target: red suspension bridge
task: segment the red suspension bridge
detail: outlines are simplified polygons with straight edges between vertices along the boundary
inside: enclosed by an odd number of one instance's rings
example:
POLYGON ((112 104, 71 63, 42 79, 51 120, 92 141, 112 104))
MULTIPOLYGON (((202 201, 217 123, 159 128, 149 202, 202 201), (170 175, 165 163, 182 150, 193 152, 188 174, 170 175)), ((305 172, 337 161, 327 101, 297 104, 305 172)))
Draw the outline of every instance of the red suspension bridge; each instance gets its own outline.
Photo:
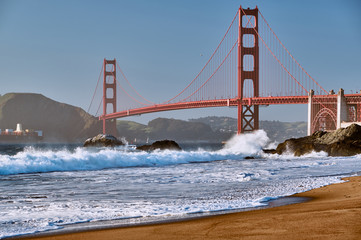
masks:
POLYGON ((259 105, 286 104, 308 104, 308 134, 318 130, 334 130, 340 127, 342 122, 361 122, 361 94, 344 95, 342 89, 337 95, 332 91, 328 92, 302 67, 285 47, 270 26, 258 8, 252 9, 244 9, 240 7, 223 37, 208 61, 192 81, 174 97, 161 103, 155 103, 147 99, 137 92, 128 80, 115 60, 104 60, 102 68, 94 94, 88 112, 91 108, 96 109, 96 114, 103 123, 103 132, 117 135, 115 119, 129 116, 164 111, 198 108, 236 106, 238 119, 238 134, 259 129, 259 105), (95 97, 99 91, 101 75, 103 78, 102 96, 99 104, 95 104, 95 97))

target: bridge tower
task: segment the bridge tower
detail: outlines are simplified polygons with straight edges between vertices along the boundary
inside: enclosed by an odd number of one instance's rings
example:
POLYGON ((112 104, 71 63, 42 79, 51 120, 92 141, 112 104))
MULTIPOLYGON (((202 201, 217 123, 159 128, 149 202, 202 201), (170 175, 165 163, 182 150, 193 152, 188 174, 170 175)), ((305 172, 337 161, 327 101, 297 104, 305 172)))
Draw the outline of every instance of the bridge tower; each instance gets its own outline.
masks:
POLYGON ((116 137, 117 137, 116 120, 117 119, 105 119, 105 116, 110 113, 114 113, 117 112, 116 105, 116 59, 112 60, 108 60, 104 59, 104 63, 103 67, 104 71, 103 92, 103 134, 110 134, 116 137), (108 110, 112 110, 112 112, 108 112, 108 110))
POLYGON ((259 129, 259 105, 252 105, 252 98, 253 97, 259 97, 259 50, 258 27, 258 8, 252 9, 243 9, 240 6, 239 10, 238 45, 238 75, 237 79, 238 93, 238 123, 237 121, 238 134, 248 132, 259 129), (253 85, 253 96, 250 98, 247 105, 242 105, 242 100, 244 96, 244 87, 246 81, 250 81, 253 85), (253 45, 245 45, 245 38, 254 38, 253 45))

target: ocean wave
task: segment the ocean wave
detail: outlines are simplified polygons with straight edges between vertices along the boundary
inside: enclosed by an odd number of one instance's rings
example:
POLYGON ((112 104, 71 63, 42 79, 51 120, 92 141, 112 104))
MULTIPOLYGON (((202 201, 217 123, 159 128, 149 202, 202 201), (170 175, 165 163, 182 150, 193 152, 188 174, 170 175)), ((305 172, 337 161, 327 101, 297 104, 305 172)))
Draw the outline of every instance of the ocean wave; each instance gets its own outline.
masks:
MULTIPOLYGON (((38 173, 64 171, 86 171, 99 170, 111 168, 144 167, 153 167, 171 165, 197 163, 225 160, 242 160, 247 156, 252 156, 269 160, 282 160, 299 159, 299 157, 294 157, 291 155, 286 155, 282 156, 263 153, 262 149, 266 147, 270 142, 266 134, 263 130, 259 130, 252 133, 234 136, 226 143, 222 149, 214 151, 208 151, 200 149, 193 151, 169 151, 171 150, 149 152, 135 151, 130 148, 125 147, 113 148, 87 148, 79 147, 72 150, 67 149, 55 150, 40 150, 33 147, 26 147, 21 151, 14 155, 4 154, 0 155, 0 175, 6 175, 32 173, 38 173)), ((312 153, 304 156, 301 158, 327 158, 327 153, 312 153)))
POLYGON ((144 152, 133 152, 114 149, 103 149, 95 152, 95 151, 82 148, 77 148, 73 153, 67 150, 57 151, 40 151, 26 150, 13 156, 5 155, 0 155, 0 174, 4 175, 24 173, 50 172, 61 171, 99 170, 109 168, 141 167, 160 166, 191 163, 215 161, 215 160, 236 159, 242 158, 242 154, 234 155, 203 151, 193 151, 189 152, 183 151, 178 152, 174 151, 158 151, 150 153, 144 152))
POLYGON ((158 166, 204 162, 220 160, 232 160, 243 159, 244 156, 260 154, 262 148, 269 141, 265 132, 261 130, 253 133, 243 135, 235 136, 227 142, 223 149, 216 151, 205 151, 200 149, 196 151, 155 151, 150 153, 146 152, 134 151, 124 147, 118 148, 87 148, 79 147, 72 151, 66 149, 60 150, 39 150, 32 147, 27 147, 22 151, 14 155, 0 155, 0 174, 4 175, 26 173, 32 173, 62 171, 72 171, 99 170, 109 168, 139 167, 158 166))

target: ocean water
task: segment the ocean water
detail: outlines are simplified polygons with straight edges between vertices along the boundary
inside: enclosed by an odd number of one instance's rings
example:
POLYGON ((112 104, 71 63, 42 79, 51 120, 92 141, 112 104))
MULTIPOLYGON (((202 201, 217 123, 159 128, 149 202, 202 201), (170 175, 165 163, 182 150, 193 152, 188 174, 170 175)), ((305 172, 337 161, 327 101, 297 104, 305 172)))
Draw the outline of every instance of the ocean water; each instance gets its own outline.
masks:
POLYGON ((254 133, 234 137, 224 145, 203 145, 199 147, 192 145, 183 145, 184 151, 156 151, 151 153, 135 151, 131 146, 115 148, 86 148, 76 145, 0 145, 0 238, 66 228, 75 224, 86 223, 83 227, 88 225, 95 226, 111 221, 119 223, 130 224, 161 220, 186 218, 193 215, 238 210, 266 205, 267 201, 342 181, 341 177, 361 174, 361 155, 350 157, 329 157, 324 153, 313 153, 302 157, 284 156, 264 154, 261 149, 270 144, 265 132, 261 130, 254 133), (256 159, 244 159, 251 155, 256 159))

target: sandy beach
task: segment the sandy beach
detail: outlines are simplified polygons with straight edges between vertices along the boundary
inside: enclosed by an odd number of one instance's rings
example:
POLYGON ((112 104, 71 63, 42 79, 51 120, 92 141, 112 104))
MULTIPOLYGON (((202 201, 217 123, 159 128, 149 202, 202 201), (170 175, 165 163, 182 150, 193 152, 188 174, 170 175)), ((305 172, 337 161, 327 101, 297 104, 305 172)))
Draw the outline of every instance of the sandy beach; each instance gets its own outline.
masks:
POLYGON ((313 200, 302 203, 245 212, 235 213, 209 217, 172 223, 161 224, 91 231, 40 237, 26 237, 26 239, 59 240, 65 239, 69 240, 90 239, 150 239, 253 239, 361 239, 361 176, 345 178, 347 182, 331 185, 294 195, 298 197, 307 197, 313 200))

